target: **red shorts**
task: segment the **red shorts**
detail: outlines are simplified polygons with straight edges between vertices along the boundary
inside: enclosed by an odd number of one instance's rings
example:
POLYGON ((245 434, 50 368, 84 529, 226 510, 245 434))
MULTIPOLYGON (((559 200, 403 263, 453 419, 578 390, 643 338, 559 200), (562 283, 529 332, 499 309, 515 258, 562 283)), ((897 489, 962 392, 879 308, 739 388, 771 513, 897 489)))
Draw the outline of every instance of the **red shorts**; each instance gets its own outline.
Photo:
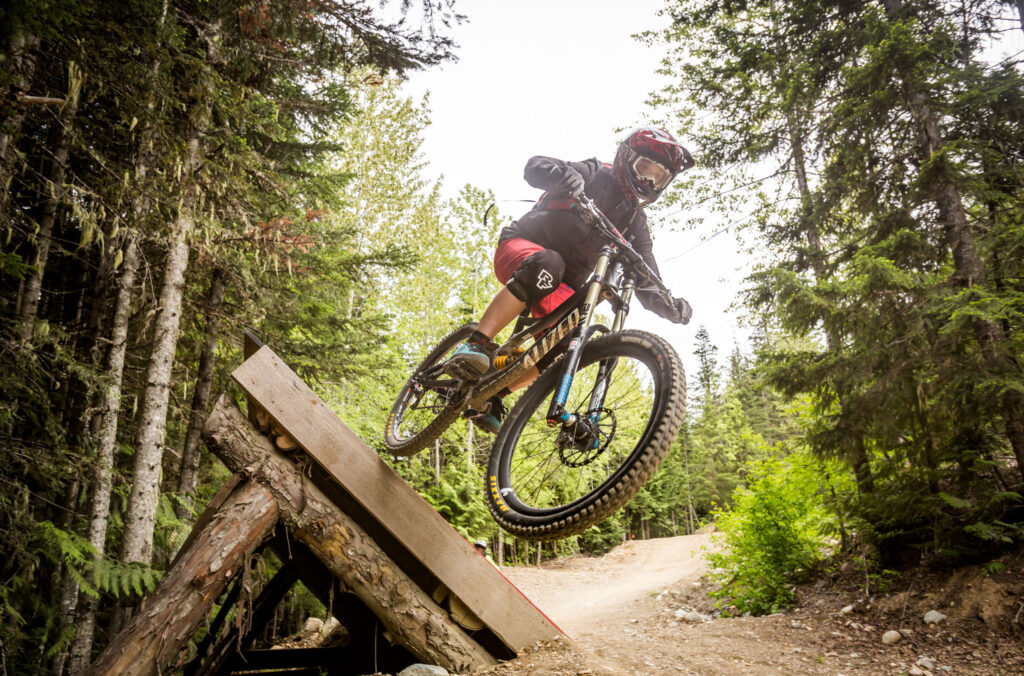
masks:
MULTIPOLYGON (((544 251, 545 247, 525 239, 519 238, 513 238, 500 242, 495 253, 494 268, 497 278, 502 284, 506 284, 525 259, 535 253, 544 251)), ((530 308, 534 317, 539 317, 547 315, 574 294, 574 289, 563 282, 558 287, 530 308)))

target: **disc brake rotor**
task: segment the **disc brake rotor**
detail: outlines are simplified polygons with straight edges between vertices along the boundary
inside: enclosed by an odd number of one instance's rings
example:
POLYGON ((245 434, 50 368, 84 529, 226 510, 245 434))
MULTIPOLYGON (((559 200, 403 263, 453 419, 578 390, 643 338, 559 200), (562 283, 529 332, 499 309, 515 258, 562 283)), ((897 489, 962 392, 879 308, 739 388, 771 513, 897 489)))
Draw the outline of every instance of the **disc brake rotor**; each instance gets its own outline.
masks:
POLYGON ((561 428, 556 443, 561 463, 566 466, 576 468, 589 465, 604 453, 614 436, 616 425, 616 419, 613 411, 606 408, 599 408, 590 410, 578 416, 577 421, 571 428, 561 428))

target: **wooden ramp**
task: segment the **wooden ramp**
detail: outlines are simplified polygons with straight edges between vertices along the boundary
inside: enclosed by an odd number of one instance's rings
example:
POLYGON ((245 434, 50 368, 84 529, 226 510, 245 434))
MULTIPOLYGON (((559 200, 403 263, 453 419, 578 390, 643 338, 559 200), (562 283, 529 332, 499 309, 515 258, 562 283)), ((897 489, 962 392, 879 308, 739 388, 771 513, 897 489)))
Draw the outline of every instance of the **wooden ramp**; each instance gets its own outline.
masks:
POLYGON ((326 604, 353 636, 366 636, 365 626, 378 620, 394 648, 387 662, 396 668, 415 661, 437 664, 459 673, 511 658, 529 646, 561 636, 562 632, 482 556, 337 416, 271 349, 249 340, 246 352, 250 356, 232 375, 248 396, 248 416, 225 396, 217 404, 204 429, 204 441, 236 475, 202 515, 174 565, 137 614, 92 668, 90 673, 149 673, 182 667, 186 674, 233 673, 235 668, 249 670, 265 661, 267 668, 327 668, 328 673, 367 673, 366 666, 380 667, 375 639, 373 661, 366 660, 365 640, 341 651, 302 651, 272 656, 251 649, 256 635, 289 588, 299 579, 326 604), (244 603, 238 600, 239 589, 248 589, 248 558, 262 547, 271 547, 287 565, 244 603), (221 609, 194 655, 185 660, 182 649, 223 593, 221 609), (221 632, 229 608, 237 608, 234 627, 221 632), (191 604, 189 619, 168 611, 183 603, 191 604), (263 432, 298 444, 275 444, 263 432), (193 551, 197 548, 220 548, 229 554, 193 551), (233 509, 234 520, 224 523, 226 509, 233 509), (151 658, 144 647, 148 641, 156 645, 151 658), (198 597, 194 589, 201 579, 205 587, 198 597), (266 524, 279 523, 273 534, 266 524))
POLYGON ((282 429, 288 432, 344 492, 362 508, 361 513, 353 516, 367 531, 375 532, 382 527, 395 541, 382 543, 397 560, 404 560, 407 552, 468 607, 509 649, 516 650, 559 634, 559 630, 483 557, 364 442, 328 408, 326 404, 265 345, 233 373, 234 378, 254 401, 264 408, 282 429), (394 544, 399 545, 406 552, 394 552, 394 544))

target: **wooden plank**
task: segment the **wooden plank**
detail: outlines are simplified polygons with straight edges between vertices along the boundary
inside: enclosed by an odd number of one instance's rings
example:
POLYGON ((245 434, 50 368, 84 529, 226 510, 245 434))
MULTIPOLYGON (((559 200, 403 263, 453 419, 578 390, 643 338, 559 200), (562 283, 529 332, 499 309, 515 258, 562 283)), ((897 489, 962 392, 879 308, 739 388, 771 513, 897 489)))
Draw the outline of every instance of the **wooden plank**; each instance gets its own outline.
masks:
MULTIPOLYGON (((244 359, 248 359, 254 355, 264 345, 260 339, 251 330, 245 329, 243 336, 243 353, 244 359)), ((249 420, 257 430, 261 428, 258 405, 248 396, 246 404, 247 415, 249 420)))
POLYGON ((233 372, 234 380, 285 430, 375 519, 421 562, 456 596, 477 615, 494 634, 512 650, 518 651, 534 643, 561 635, 561 631, 493 566, 482 556, 338 417, 327 406, 269 347, 265 346, 233 372))

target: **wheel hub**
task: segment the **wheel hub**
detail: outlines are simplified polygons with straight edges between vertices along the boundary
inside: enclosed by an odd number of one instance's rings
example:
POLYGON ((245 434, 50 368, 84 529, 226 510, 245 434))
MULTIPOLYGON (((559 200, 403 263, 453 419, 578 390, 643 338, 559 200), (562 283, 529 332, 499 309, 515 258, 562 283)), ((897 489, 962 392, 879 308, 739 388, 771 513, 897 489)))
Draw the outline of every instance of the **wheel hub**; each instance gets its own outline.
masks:
POLYGON ((589 465, 604 453, 614 433, 615 419, 612 411, 603 408, 589 411, 581 415, 572 416, 572 421, 561 428, 556 441, 560 460, 563 465, 574 468, 589 465))

